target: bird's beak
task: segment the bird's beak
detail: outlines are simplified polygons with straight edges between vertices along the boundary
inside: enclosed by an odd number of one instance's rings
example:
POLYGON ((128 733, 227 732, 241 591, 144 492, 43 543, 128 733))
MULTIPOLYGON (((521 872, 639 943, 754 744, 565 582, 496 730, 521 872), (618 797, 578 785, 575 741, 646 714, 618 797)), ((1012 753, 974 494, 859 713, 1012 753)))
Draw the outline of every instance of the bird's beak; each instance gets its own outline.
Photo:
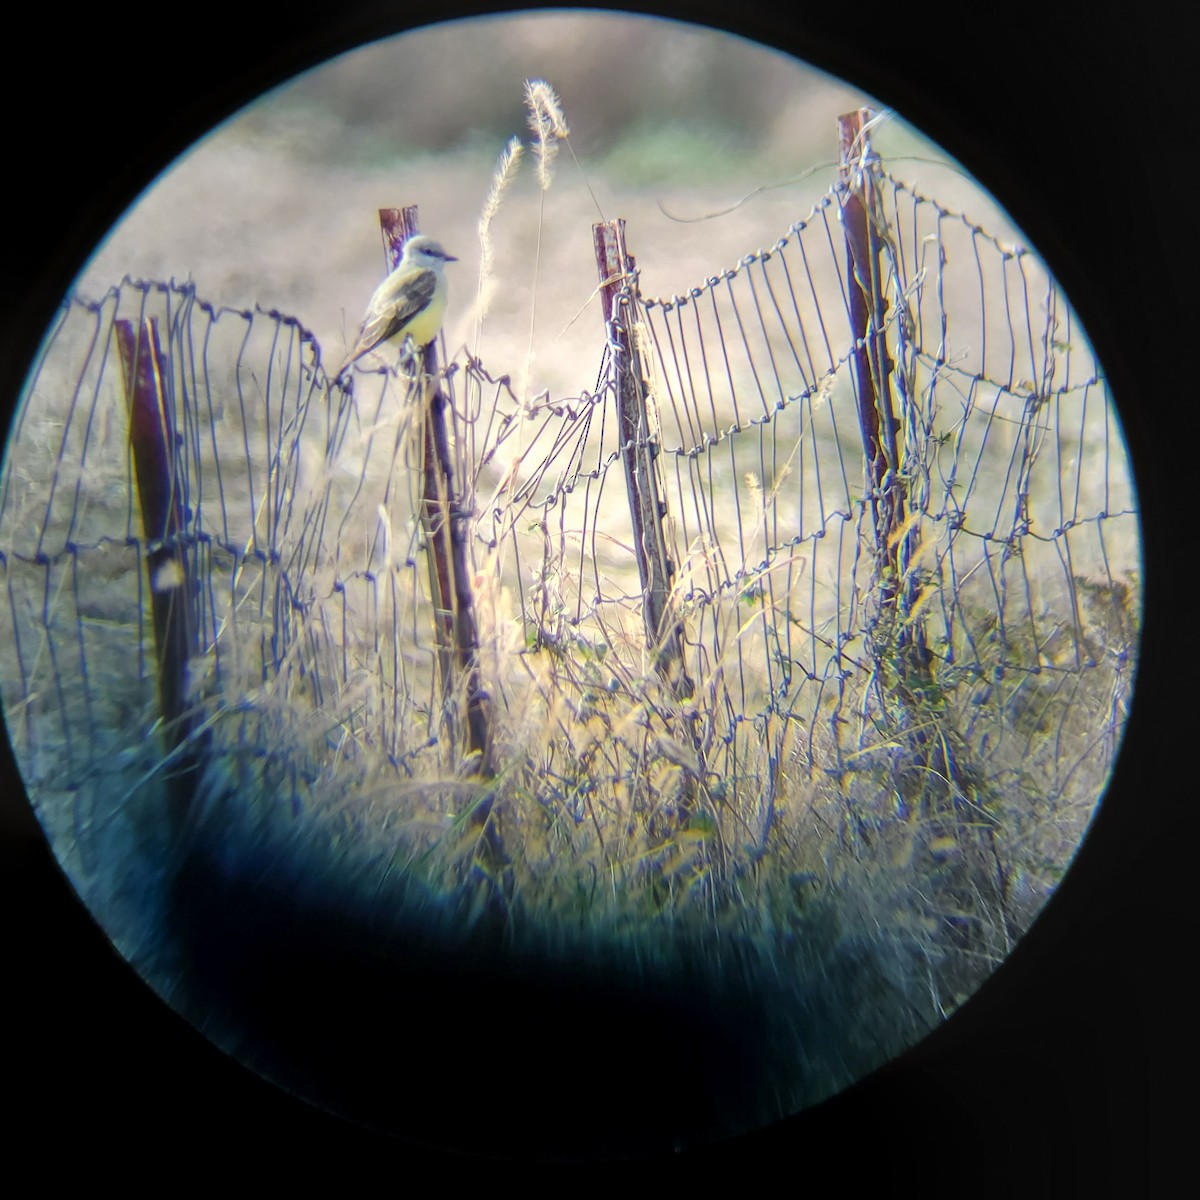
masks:
POLYGON ((446 262, 458 261, 458 257, 450 254, 445 254, 444 258, 446 262))

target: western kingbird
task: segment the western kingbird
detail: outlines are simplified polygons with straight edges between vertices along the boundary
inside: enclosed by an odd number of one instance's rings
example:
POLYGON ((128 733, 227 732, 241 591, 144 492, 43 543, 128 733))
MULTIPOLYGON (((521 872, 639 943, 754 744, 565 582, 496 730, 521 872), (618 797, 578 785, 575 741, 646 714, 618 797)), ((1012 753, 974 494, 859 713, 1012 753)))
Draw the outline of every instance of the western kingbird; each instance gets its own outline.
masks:
POLYGON ((429 236, 417 235, 407 240, 400 262, 374 293, 367 308, 356 343, 334 376, 335 381, 359 358, 387 343, 403 348, 405 341, 410 337, 415 348, 421 348, 434 340, 441 328, 447 304, 448 289, 444 273, 445 263, 458 260, 429 236))

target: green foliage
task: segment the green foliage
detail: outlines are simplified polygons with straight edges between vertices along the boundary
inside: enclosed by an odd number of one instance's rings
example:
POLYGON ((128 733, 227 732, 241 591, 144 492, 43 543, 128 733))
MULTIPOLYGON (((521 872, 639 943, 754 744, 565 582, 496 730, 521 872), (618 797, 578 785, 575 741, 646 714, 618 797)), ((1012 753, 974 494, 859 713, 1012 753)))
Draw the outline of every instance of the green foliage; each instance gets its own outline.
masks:
POLYGON ((621 138, 598 163, 596 167, 616 183, 630 187, 696 185, 735 176, 752 168, 755 159, 746 151, 744 140, 708 124, 659 118, 646 119, 628 127, 621 138))

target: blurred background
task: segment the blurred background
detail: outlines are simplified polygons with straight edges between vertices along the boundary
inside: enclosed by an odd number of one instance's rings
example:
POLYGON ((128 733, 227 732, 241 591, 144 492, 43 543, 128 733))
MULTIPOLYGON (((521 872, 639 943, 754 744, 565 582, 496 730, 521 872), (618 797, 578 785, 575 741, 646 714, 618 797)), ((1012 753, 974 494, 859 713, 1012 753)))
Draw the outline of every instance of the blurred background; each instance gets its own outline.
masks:
MULTIPOLYGON (((86 268, 79 290, 95 296, 124 277, 193 279, 201 296, 216 304, 280 309, 315 332, 328 364, 352 343, 367 300, 386 270, 376 215, 379 207, 419 205, 421 226, 461 259, 450 268, 451 303, 445 329, 449 354, 474 338, 479 245, 476 228, 498 156, 513 135, 527 142, 527 155, 493 225, 497 290, 479 348, 490 368, 561 396, 594 386, 601 332, 590 224, 623 216, 647 295, 679 293, 781 236, 828 189, 837 172, 836 116, 872 102, 869 96, 793 58, 728 34, 649 17, 593 12, 555 12, 484 18, 429 27, 344 54, 264 96, 197 143, 146 190, 86 268), (556 90, 572 135, 555 162, 551 187, 542 198, 529 143, 522 85, 541 77, 556 90)), ((951 209, 967 210, 997 236, 1010 241, 1015 232, 983 191, 901 120, 887 120, 874 135, 882 155, 951 209)))

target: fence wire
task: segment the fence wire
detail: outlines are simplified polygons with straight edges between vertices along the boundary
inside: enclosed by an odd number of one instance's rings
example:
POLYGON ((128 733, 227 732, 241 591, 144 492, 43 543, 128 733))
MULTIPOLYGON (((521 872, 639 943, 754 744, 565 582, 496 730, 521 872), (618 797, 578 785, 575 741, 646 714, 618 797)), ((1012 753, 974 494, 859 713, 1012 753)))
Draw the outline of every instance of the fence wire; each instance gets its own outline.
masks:
MULTIPOLYGON (((888 349, 901 455, 896 469, 908 507, 910 624, 919 622, 932 649, 931 681, 945 700, 960 692, 997 717, 988 752, 1013 723, 1004 714, 1021 690, 1075 689, 1094 668, 1114 669, 1127 689, 1137 553, 1136 503, 1110 396, 1088 345, 1052 278, 1029 252, 1003 246, 979 227, 885 175, 874 220, 883 232, 888 349), (1096 632, 1098 596, 1110 598, 1120 631, 1096 632)), ((897 631, 882 629, 864 494, 857 377, 848 367, 856 345, 849 326, 848 274, 842 232, 844 191, 835 191, 775 243, 677 297, 644 300, 664 487, 676 532, 680 605, 689 611, 696 673, 706 679, 723 666, 729 713, 738 721, 813 715, 819 693, 834 689, 832 754, 864 750, 882 693, 863 690, 856 721, 847 723, 845 682, 855 673, 877 675, 897 631)), ((1053 767, 1057 791, 1080 765, 1066 754, 1053 767)), ((1094 713, 1111 752, 1117 710, 1094 713)))
MULTIPOLYGON (((899 458, 888 482, 905 496, 904 554, 890 579, 880 557, 864 463, 844 225, 848 184, 839 184, 776 241, 674 297, 646 298, 627 281, 647 411, 640 436, 654 463, 672 571, 669 613, 680 629, 691 695, 663 686, 648 643, 615 407, 618 357, 601 343, 595 388, 570 398, 518 398, 505 375, 470 357, 452 362, 445 374, 458 510, 468 517, 482 673, 494 706, 501 765, 538 809, 604 846, 606 828, 631 813, 687 812, 702 834, 715 821, 727 854, 763 855, 805 802, 856 838, 887 825, 911 831, 936 775, 960 821, 925 835, 948 854, 962 822, 1006 830, 1003 891, 1041 863, 1048 880, 1065 865, 1105 779, 1128 704, 1138 608, 1138 534, 1133 486, 1106 382, 1067 303, 1039 261, 882 173, 871 218, 882 240, 887 343, 899 458), (1002 823, 998 811, 1032 785, 1042 808, 1002 823), (918 628, 926 651, 918 677, 907 668, 905 648, 918 628)), ((12 432, 0 493, 3 701, 19 762, 43 822, 72 869, 85 876, 126 827, 122 806, 163 773, 145 561, 156 543, 142 527, 115 323, 156 321, 167 352, 166 402, 175 415, 188 579, 198 625, 188 687, 202 726, 234 770, 296 812, 332 791, 359 799, 338 809, 347 828, 398 808, 412 828, 448 802, 419 785, 462 774, 451 729, 462 702, 438 657, 435 594, 420 517, 421 389, 402 369, 356 370, 352 387, 330 386, 315 341, 292 316, 211 306, 190 284, 126 280, 98 300, 69 295, 40 351, 12 432)))

